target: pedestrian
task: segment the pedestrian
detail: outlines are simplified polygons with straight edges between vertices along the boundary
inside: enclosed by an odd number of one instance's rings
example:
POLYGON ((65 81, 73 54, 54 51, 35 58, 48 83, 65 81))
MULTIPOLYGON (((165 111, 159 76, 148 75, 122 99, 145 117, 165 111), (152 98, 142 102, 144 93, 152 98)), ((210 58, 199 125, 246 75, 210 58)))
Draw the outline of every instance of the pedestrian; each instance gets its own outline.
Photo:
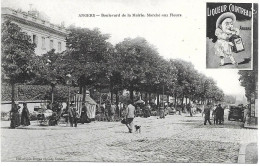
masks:
POLYGON ((224 110, 221 106, 221 104, 218 104, 217 108, 216 109, 216 123, 218 124, 222 124, 222 122, 224 119, 223 115, 224 117, 224 110))
POLYGON ((18 113, 19 115, 18 110, 18 102, 14 102, 13 104, 12 102, 12 108, 10 112, 10 121, 11 119, 10 128, 12 128, 13 129, 19 126, 18 120, 19 116, 18 113))
POLYGON ((115 106, 114 102, 111 103, 110 112, 110 120, 113 121, 114 121, 114 116, 116 112, 116 104, 115 106))
POLYGON ((164 119, 165 117, 165 111, 163 106, 162 104, 160 108, 159 106, 159 117, 160 119, 164 119))
POLYGON ((75 105, 74 101, 73 103, 72 101, 68 110, 69 118, 70 125, 72 128, 74 123, 74 127, 77 127, 77 113, 75 105))
POLYGON ((105 116, 107 121, 111 120, 110 119, 110 113, 111 113, 110 109, 111 105, 109 101, 107 101, 105 105, 105 116))
POLYGON ((88 118, 87 113, 88 109, 84 101, 82 104, 82 108, 80 117, 80 121, 83 125, 86 121, 87 123, 88 118))
POLYGON ((221 124, 224 124, 224 108, 222 108, 221 104, 219 104, 221 108, 220 115, 221 124))
POLYGON ((205 113, 204 120, 204 125, 206 125, 207 121, 208 121, 211 126, 210 118, 211 104, 209 103, 207 103, 207 105, 204 109, 204 115, 205 113))
POLYGON ((132 133, 133 129, 133 124, 134 126, 133 122, 135 115, 135 106, 134 108, 132 100, 129 100, 128 103, 128 105, 126 109, 126 119, 125 117, 126 121, 126 125, 129 131, 129 133, 132 133))
POLYGON ((145 118, 150 117, 150 110, 148 104, 144 106, 144 116, 145 118))
POLYGON ((249 109, 249 105, 246 105, 244 109, 243 122, 247 122, 246 121, 248 115, 249 109))
POLYGON ((182 112, 181 109, 182 111, 181 105, 177 104, 176 109, 176 113, 178 110, 179 114, 180 116, 182 112))
POLYGON ((139 105, 136 105, 136 117, 141 116, 141 109, 139 105))
POLYGON ((213 108, 212 115, 214 123, 214 126, 217 122, 216 109, 217 108, 216 104, 213 108))
POLYGON ((23 107, 21 117, 21 125, 28 126, 30 125, 29 115, 29 111, 27 107, 27 103, 23 103, 23 107))
POLYGON ((192 111, 191 107, 192 109, 191 103, 188 103, 186 106, 187 111, 189 112, 191 117, 193 116, 192 111))
POLYGON ((22 111, 21 110, 21 106, 18 105, 17 109, 18 108, 17 124, 19 127, 21 124, 21 115, 22 111))
POLYGON ((102 116, 105 116, 105 104, 103 102, 100 106, 100 108, 102 116))

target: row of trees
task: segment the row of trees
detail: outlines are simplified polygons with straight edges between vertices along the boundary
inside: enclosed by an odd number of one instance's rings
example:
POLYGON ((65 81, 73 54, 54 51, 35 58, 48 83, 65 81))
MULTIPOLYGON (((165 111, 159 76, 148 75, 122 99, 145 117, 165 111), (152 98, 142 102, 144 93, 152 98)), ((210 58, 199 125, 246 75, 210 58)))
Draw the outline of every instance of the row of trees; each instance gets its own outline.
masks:
POLYGON ((258 70, 240 70, 238 73, 240 76, 239 80, 242 87, 243 86, 245 89, 245 95, 249 102, 250 100, 253 92, 254 93, 256 90, 256 88, 258 80, 258 70))
POLYGON ((180 59, 173 59, 167 60, 160 56, 156 48, 147 42, 144 38, 138 37, 133 39, 127 38, 114 46, 108 42, 110 35, 102 34, 98 29, 94 29, 70 27, 68 29, 70 32, 66 40, 68 49, 62 53, 55 53, 55 49, 42 56, 35 56, 34 51, 35 45, 31 41, 30 37, 21 31, 17 25, 9 21, 2 23, 2 78, 10 83, 14 86, 15 83, 27 81, 31 84, 48 84, 54 86, 57 84, 64 84, 69 83, 80 88, 80 93, 85 93, 87 89, 108 89, 111 93, 116 95, 116 100, 118 103, 118 93, 125 89, 130 91, 130 99, 134 100, 134 92, 140 92, 145 95, 144 99, 148 101, 151 94, 174 96, 176 101, 178 98, 182 101, 186 98, 193 100, 204 102, 207 100, 214 101, 221 101, 224 96, 223 91, 218 88, 215 81, 194 69, 192 63, 184 61, 180 59), (69 73, 71 82, 67 81, 69 73))

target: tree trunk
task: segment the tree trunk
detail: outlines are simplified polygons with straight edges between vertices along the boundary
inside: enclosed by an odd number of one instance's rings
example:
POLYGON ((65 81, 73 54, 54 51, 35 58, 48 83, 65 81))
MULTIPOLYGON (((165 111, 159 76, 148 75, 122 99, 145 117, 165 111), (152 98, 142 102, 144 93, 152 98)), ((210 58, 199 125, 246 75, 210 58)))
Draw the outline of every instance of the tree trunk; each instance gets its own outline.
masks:
POLYGON ((12 87, 11 92, 11 96, 12 108, 13 108, 15 101, 15 83, 11 83, 11 89, 12 87))
POLYGON ((113 92, 112 89, 110 93, 111 93, 110 99, 111 98, 110 100, 112 104, 113 100, 113 92))
POLYGON ((158 92, 157 95, 157 103, 158 109, 160 105, 159 106, 160 102, 160 96, 158 92))
POLYGON ((182 112, 184 109, 183 103, 184 99, 184 94, 181 99, 182 112))
POLYGON ((167 95, 167 105, 168 107, 170 102, 169 101, 169 95, 167 95))
POLYGON ((86 100, 86 85, 83 85, 82 89, 83 91, 82 95, 83 93, 83 102, 87 101, 86 100))
POLYGON ((82 85, 79 85, 79 94, 82 94, 82 85))
POLYGON ((147 93, 145 93, 145 105, 147 105, 147 93))
MULTIPOLYGON (((54 87, 56 86, 52 85, 51 86, 51 104, 53 107, 54 99, 54 87)), ((51 107, 51 109, 52 109, 52 108, 51 107)))
POLYGON ((151 93, 149 93, 149 98, 148 99, 150 104, 151 98, 151 93))
POLYGON ((118 106, 119 104, 119 99, 118 92, 117 90, 115 94, 116 94, 116 111, 119 117, 121 117, 121 116, 120 113, 121 115, 120 110, 118 106))
POLYGON ((133 84, 131 82, 130 89, 130 99, 133 103, 133 84))
POLYGON ((130 99, 133 103, 133 90, 131 88, 130 93, 130 99))
POLYGON ((176 92, 174 96, 175 98, 174 107, 176 110, 177 98, 177 93, 176 92))

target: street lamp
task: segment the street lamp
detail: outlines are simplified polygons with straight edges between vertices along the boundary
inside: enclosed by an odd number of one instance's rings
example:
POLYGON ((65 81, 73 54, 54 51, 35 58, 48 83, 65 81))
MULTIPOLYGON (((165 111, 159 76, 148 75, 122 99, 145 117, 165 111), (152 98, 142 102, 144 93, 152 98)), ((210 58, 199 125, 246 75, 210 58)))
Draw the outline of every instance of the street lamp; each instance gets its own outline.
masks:
POLYGON ((58 80, 54 79, 52 80, 51 81, 51 86, 52 90, 51 93, 52 91, 51 98, 51 102, 53 106, 54 98, 54 88, 57 83, 57 81, 58 80))

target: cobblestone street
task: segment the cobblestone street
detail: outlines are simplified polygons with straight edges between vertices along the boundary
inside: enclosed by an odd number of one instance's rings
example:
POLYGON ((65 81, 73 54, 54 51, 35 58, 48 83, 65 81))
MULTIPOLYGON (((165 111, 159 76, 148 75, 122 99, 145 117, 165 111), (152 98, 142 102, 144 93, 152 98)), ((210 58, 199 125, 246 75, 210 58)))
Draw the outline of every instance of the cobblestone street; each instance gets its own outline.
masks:
POLYGON ((77 128, 65 127, 59 126, 42 128, 14 129, 9 129, 5 127, 8 122, 2 120, 1 141, 2 161, 84 161, 107 162, 195 162, 218 163, 237 163, 240 145, 244 143, 257 142, 257 130, 247 129, 241 127, 243 123, 236 121, 228 121, 225 116, 225 125, 203 125, 203 119, 200 113, 190 118, 187 113, 181 115, 169 115, 164 119, 157 119, 157 117, 142 118, 138 117, 134 119, 134 123, 142 126, 141 133, 128 133, 126 126, 118 122, 93 122, 89 124, 79 124, 77 128))

